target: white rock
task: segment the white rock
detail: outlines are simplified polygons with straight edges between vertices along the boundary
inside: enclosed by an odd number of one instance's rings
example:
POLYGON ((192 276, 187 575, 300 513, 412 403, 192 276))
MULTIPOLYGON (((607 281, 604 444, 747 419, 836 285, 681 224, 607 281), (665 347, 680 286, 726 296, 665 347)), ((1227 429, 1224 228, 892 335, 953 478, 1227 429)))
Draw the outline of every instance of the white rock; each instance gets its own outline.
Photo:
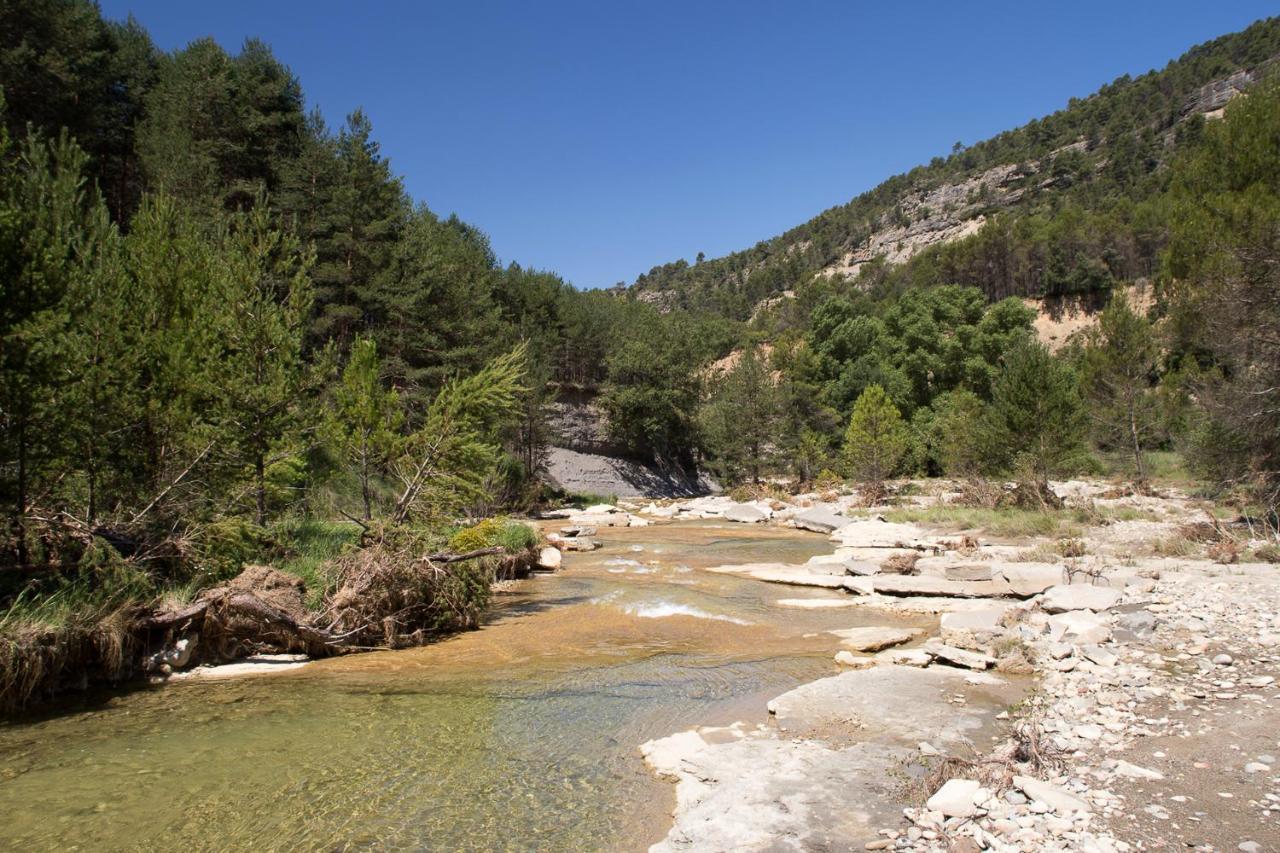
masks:
POLYGON ((836 663, 842 666, 854 669, 861 669, 870 667, 875 665, 877 661, 873 658, 864 656, 856 656, 851 652, 846 650, 842 650, 836 653, 834 659, 836 663))
POLYGON ((539 567, 546 569, 553 570, 559 569, 562 563, 562 554, 559 548, 553 547, 545 547, 540 550, 537 563, 539 567))
POLYGON ((1092 809, 1088 803, 1055 784, 1025 776, 1015 775, 1012 782, 1029 797, 1042 802, 1061 815, 1065 816, 1073 812, 1091 813, 1092 809))
POLYGON ((928 809, 940 812, 945 816, 966 818, 975 815, 978 811, 974 798, 982 787, 978 781, 965 779, 954 778, 949 780, 936 792, 930 797, 926 804, 928 809))
POLYGON ((1068 611, 1083 610, 1099 611, 1111 608, 1120 600, 1121 592, 1113 588, 1086 584, 1056 585, 1044 593, 1040 603, 1044 610, 1051 613, 1060 613, 1068 611))
POLYGON ((725 510, 723 518, 728 521, 740 523, 759 523, 765 521, 768 516, 753 504, 740 503, 732 506, 725 510))
POLYGON ((917 629, 907 629, 882 626, 865 626, 846 629, 838 629, 827 632, 840 638, 842 645, 859 652, 876 652, 892 646, 904 644, 920 636, 922 632, 917 629))
POLYGON ((1090 644, 1097 644, 1110 640, 1112 635, 1111 627, 1107 618, 1087 610, 1078 610, 1056 614, 1048 618, 1050 638, 1053 642, 1066 642, 1090 644))

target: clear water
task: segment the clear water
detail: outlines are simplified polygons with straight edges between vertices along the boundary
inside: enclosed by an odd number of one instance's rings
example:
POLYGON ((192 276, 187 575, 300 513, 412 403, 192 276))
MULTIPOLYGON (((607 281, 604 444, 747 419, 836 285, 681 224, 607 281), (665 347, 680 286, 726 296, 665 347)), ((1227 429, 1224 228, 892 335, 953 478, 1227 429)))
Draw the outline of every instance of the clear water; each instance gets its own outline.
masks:
POLYGON ((227 682, 189 682, 89 697, 78 708, 0 727, 0 849, 224 850, 230 849, 641 850, 665 835, 674 798, 672 787, 648 774, 636 749, 641 742, 699 724, 765 720, 765 699, 832 671, 833 640, 821 630, 883 620, 854 609, 809 611, 774 607, 776 598, 833 597, 838 593, 778 586, 701 570, 720 563, 802 560, 831 548, 815 534, 701 522, 601 532, 606 547, 591 554, 567 554, 562 573, 528 580, 501 594, 487 627, 421 649, 361 655, 321 662, 291 673, 227 682))

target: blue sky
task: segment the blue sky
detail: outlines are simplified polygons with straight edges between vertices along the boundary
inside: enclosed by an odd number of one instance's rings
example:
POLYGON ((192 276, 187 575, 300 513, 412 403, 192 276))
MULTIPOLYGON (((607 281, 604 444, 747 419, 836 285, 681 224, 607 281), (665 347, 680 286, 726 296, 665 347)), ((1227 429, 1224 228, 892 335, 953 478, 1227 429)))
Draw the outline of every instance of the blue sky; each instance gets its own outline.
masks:
POLYGON ((651 2, 405 2, 101 0, 105 16, 120 19, 132 12, 165 50, 208 35, 235 51, 247 36, 261 37, 299 77, 308 98, 334 126, 358 105, 370 115, 377 137, 412 196, 442 214, 454 212, 487 232, 500 258, 559 272, 579 287, 607 286, 679 257, 718 256, 768 238, 962 142, 973 142, 1047 113, 1119 76, 1161 67, 1191 46, 1280 11, 1273 2, 1080 2, 1067 3, 651 2))

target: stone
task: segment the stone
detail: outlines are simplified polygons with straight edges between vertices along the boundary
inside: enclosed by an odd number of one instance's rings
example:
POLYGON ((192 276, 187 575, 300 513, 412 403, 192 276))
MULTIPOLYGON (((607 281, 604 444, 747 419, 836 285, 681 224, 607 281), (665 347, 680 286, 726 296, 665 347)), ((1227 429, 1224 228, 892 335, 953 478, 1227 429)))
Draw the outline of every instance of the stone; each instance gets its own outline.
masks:
POLYGON ((892 523, 877 519, 851 521, 843 518, 843 524, 832 532, 831 539, 847 547, 891 549, 931 549, 939 545, 924 529, 914 525, 892 523))
POLYGON ((837 514, 825 506, 819 505, 805 511, 793 517, 791 522, 794 527, 824 534, 829 534, 848 523, 849 519, 837 514))
POLYGON ((877 661, 894 665, 922 668, 926 667, 933 661, 933 656, 922 649, 898 649, 882 652, 875 657, 877 661))
POLYGON ((560 550, 555 547, 544 547, 539 551, 539 555, 537 563, 540 568, 551 570, 555 570, 560 568, 562 561, 562 555, 560 550))
POLYGON ((1107 667, 1114 667, 1119 660, 1118 656, 1107 649, 1097 645, 1089 645, 1081 647, 1081 654, 1087 659, 1100 666, 1107 667))
POLYGON ((759 523, 767 520, 767 515, 754 505, 743 503, 733 505, 726 509, 723 516, 727 521, 739 523, 759 523))
POLYGON ((1111 639, 1112 633, 1109 622, 1106 618, 1087 610, 1061 612, 1049 617, 1048 622, 1050 639, 1054 642, 1067 642, 1079 644, 1096 644, 1105 642, 1111 639))
POLYGON ((941 812, 944 816, 966 818, 976 815, 978 810, 974 800, 981 787, 979 781, 957 778, 951 778, 942 787, 929 798, 926 805, 928 809, 941 812))
POLYGON ((1033 800, 1037 800, 1045 804, 1060 815, 1066 816, 1073 812, 1091 813, 1092 809, 1088 803, 1057 785, 1052 783, 1016 774, 1013 779, 1013 784, 1033 800))
POLYGON ((637 528, 650 526, 651 522, 647 519, 637 516, 629 516, 627 524, 628 527, 637 528))
POLYGON ((1006 631, 1000 623, 1005 613, 1004 607, 979 610, 950 612, 942 614, 940 621, 940 634, 943 642, 962 648, 979 649, 987 647, 1006 631))
POLYGON ((1160 772, 1129 763, 1125 761, 1121 760, 1116 762, 1114 771, 1119 775, 1131 778, 1153 780, 1161 780, 1165 777, 1160 772))
POLYGON ((906 643, 920 636, 923 632, 919 630, 879 626, 864 626, 852 628, 831 630, 826 632, 841 638, 841 645, 853 650, 863 652, 874 652, 906 643))
POLYGON ((565 542, 566 550, 573 551, 591 551, 601 546, 595 540, 588 536, 580 535, 570 539, 565 542))
POLYGON ((990 581, 993 576, 991 567, 987 565, 953 565, 945 567, 944 576, 947 580, 966 581, 990 581))
POLYGON ((1212 660, 1215 665, 1222 666, 1227 666, 1233 664, 1233 659, 1229 654, 1217 654, 1212 660))
POLYGON ((985 670, 995 665, 997 659, 985 654, 949 646, 940 642, 932 641, 923 647, 925 651, 936 659, 950 664, 975 670, 985 670))
POLYGON ((834 658, 835 662, 842 666, 855 669, 869 668, 877 664, 874 658, 862 656, 856 656, 852 652, 845 650, 838 651, 834 658))
POLYGON ((1060 565, 1040 563, 1010 563, 1000 565, 996 574, 1009 585, 1014 595, 1025 597, 1037 595, 1062 582, 1063 578, 1063 569, 1060 565))
POLYGON ((898 596, 935 596, 965 598, 978 598, 999 596, 1010 592, 1004 581, 953 581, 935 577, 894 575, 878 575, 872 578, 875 593, 898 596))
POLYGON ((1156 617, 1149 610, 1140 609, 1135 611, 1120 613, 1117 618, 1117 626, 1138 638, 1145 638, 1151 636, 1155 631, 1157 624, 1156 617))
POLYGON ((1044 593, 1040 603, 1042 608, 1048 613, 1059 613, 1080 610, 1100 611, 1109 609, 1119 602, 1121 595, 1120 591, 1112 588, 1087 584, 1055 585, 1044 593))
POLYGON ((1269 765, 1259 762, 1249 762, 1244 767, 1244 771, 1247 773, 1269 772, 1271 769, 1269 765))

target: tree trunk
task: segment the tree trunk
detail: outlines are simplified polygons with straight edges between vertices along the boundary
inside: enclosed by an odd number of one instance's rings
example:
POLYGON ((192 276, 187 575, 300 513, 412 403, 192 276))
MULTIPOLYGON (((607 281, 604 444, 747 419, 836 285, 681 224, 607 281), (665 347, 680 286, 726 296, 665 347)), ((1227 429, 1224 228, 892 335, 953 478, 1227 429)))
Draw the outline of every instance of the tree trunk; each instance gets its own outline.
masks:
POLYGON ((1142 484, 1146 482, 1146 474, 1143 462, 1139 432, 1137 426, 1136 413, 1131 405, 1130 407, 1129 417, 1131 438, 1135 457, 1136 475, 1137 483, 1142 484))
POLYGON ((371 493, 369 481, 369 468, 367 455, 361 460, 361 485, 363 505, 363 519, 367 521, 371 520, 371 493))
POLYGON ((258 451, 255 456, 256 496, 256 521, 259 526, 265 526, 266 520, 265 479, 265 456, 262 451, 258 451))

